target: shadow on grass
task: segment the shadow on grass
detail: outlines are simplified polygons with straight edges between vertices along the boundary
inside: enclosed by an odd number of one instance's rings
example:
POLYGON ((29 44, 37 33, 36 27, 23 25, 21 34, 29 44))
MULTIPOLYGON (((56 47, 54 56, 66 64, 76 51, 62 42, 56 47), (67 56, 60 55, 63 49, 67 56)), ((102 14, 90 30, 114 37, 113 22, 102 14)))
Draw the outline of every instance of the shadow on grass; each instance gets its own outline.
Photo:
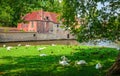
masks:
POLYGON ((70 55, 66 55, 67 58, 71 60, 70 62, 70 66, 63 66, 59 65, 59 61, 61 56, 57 55, 51 55, 43 57, 37 56, 23 56, 19 57, 5 56, 1 58, 1 59, 9 61, 8 63, 1 64, 0 67, 0 76, 105 76, 106 70, 113 64, 114 60, 118 53, 117 53, 110 49, 106 49, 104 50, 101 48, 90 48, 86 49, 78 48, 74 50, 70 55), (89 63, 85 66, 75 66, 74 64, 76 60, 85 60, 89 63), (103 64, 103 68, 100 70, 96 70, 95 68, 95 64, 99 62, 101 62, 103 64))

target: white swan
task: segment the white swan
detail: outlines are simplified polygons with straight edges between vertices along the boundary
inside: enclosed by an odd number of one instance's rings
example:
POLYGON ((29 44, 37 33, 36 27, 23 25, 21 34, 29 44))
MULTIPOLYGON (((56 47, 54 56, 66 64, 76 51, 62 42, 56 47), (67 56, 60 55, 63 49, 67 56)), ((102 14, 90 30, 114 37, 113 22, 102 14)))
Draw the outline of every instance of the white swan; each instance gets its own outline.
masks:
POLYGON ((57 46, 54 44, 50 45, 53 46, 57 46))
POLYGON ((76 61, 75 64, 78 65, 86 65, 88 63, 84 60, 79 60, 81 61, 76 61))
POLYGON ((97 63, 95 67, 97 69, 101 69, 102 67, 103 66, 99 63, 97 63))
POLYGON ((47 47, 41 47, 43 48, 38 48, 38 51, 40 51, 46 48, 47 47))
POLYGON ((48 56, 45 54, 40 54, 40 56, 48 56))
POLYGON ((6 46, 4 43, 3 47, 5 48, 6 46))
POLYGON ((67 58, 65 56, 61 56, 61 59, 64 60, 67 58))
POLYGON ((18 44, 18 47, 22 46, 20 45, 22 44, 18 44))
POLYGON ((65 61, 69 62, 71 60, 68 60, 68 58, 64 56, 61 56, 61 58, 64 62, 65 61))
POLYGON ((12 50, 10 49, 14 47, 8 46, 7 49, 8 51, 12 50))
POLYGON ((60 64, 64 66, 68 66, 70 64, 68 62, 71 60, 68 60, 65 56, 61 56, 61 59, 63 60, 59 61, 59 65, 60 64))
POLYGON ((59 65, 60 64, 64 66, 68 66, 70 64, 68 62, 63 60, 64 61, 59 61, 59 65))
POLYGON ((30 47, 32 45, 25 45, 25 47, 30 47))

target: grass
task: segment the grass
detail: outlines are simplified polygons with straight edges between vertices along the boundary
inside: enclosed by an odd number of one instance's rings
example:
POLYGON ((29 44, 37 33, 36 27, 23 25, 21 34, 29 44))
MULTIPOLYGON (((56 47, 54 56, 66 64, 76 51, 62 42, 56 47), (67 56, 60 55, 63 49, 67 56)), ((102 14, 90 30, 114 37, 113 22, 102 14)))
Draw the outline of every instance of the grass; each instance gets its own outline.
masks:
POLYGON ((43 45, 43 46, 38 45, 36 46, 31 46, 26 48, 25 46, 15 47, 14 47, 9 51, 6 50, 8 49, 1 47, 0 50, 0 76, 105 76, 106 73, 108 68, 114 63, 116 56, 117 58, 118 52, 116 49, 112 48, 98 47, 80 46, 62 45, 51 46, 49 45, 43 45), (60 57, 62 56, 65 55, 70 61, 70 65, 68 66, 63 66, 59 64, 60 57), (84 66, 75 66, 75 61, 77 60, 85 60, 88 64, 84 66), (103 68, 100 70, 95 69, 95 65, 99 62, 103 65, 103 68), (41 47, 46 47, 44 50, 38 51, 38 47, 39 49, 41 47), (40 54, 47 54, 47 56, 41 57, 40 54))

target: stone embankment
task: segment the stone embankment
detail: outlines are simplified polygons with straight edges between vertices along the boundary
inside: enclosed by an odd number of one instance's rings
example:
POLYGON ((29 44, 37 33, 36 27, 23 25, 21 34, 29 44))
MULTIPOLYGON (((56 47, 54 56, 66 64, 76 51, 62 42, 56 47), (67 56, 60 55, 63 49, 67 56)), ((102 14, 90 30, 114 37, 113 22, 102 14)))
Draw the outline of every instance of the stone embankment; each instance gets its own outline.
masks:
POLYGON ((56 34, 50 33, 43 33, 29 32, 0 32, 0 42, 8 42, 21 41, 30 41, 43 40, 52 40, 65 39, 75 39, 74 36, 70 35, 71 34, 63 35, 56 34))

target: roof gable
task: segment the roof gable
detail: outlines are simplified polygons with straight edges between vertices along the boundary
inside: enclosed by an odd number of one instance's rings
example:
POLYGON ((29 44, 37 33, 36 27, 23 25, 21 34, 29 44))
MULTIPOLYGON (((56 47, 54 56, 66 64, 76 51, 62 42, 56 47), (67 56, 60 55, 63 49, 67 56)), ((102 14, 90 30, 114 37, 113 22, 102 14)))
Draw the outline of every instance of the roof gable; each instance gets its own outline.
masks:
POLYGON ((38 10, 40 11, 34 11, 25 15, 23 18, 25 21, 38 20, 40 20, 45 21, 47 17, 49 20, 50 21, 51 21, 55 23, 58 23, 57 16, 58 18, 58 14, 56 13, 50 12, 46 12, 42 10, 38 10))

